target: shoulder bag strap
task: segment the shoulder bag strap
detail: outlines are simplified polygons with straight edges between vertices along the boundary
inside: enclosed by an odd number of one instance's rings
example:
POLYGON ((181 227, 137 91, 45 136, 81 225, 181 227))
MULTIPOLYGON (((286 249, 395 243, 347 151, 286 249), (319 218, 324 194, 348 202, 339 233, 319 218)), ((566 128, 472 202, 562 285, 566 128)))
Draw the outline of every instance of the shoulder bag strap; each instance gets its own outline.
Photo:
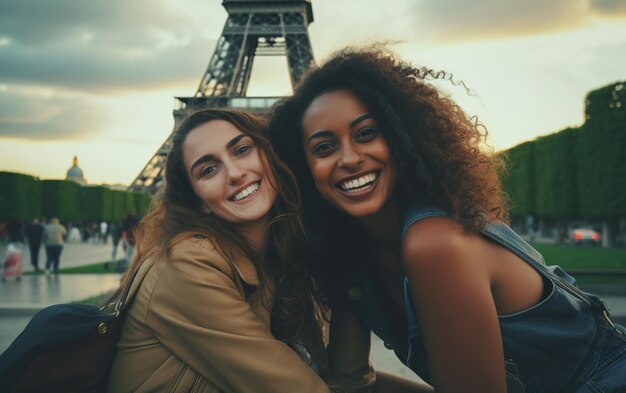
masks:
POLYGON ((137 270, 133 273, 133 277, 127 281, 121 295, 115 304, 114 309, 114 314, 118 315, 129 306, 141 283, 158 258, 147 258, 137 270))

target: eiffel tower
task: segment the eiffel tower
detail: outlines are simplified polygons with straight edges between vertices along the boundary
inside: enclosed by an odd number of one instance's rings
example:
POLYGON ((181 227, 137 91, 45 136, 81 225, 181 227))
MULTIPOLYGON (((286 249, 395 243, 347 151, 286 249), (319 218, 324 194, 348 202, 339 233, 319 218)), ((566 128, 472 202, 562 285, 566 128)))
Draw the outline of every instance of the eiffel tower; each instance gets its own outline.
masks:
MULTIPOLYGON (((311 0, 223 0, 222 5, 228 12, 228 17, 209 64, 193 97, 176 97, 176 105, 173 113, 175 121, 174 130, 186 115, 196 110, 211 107, 227 107, 259 112, 264 112, 282 97, 250 97, 246 95, 255 56, 286 56, 292 87, 294 87, 304 73, 314 62, 307 27, 313 20, 311 0)), ((169 136, 129 187, 130 190, 154 193, 162 182, 166 158, 171 142, 169 136)))

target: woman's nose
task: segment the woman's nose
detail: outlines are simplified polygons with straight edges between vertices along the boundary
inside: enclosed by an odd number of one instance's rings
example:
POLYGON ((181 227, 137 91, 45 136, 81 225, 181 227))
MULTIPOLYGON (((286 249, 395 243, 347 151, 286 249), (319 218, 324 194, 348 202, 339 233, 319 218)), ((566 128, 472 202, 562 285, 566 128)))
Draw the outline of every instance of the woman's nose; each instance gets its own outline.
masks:
POLYGON ((358 166, 362 161, 362 156, 360 152, 351 145, 344 145, 340 156, 338 162, 338 167, 351 168, 358 166))
POLYGON ((243 179, 245 178, 246 172, 244 169, 235 164, 231 164, 228 168, 228 180, 229 184, 235 184, 239 182, 243 179))

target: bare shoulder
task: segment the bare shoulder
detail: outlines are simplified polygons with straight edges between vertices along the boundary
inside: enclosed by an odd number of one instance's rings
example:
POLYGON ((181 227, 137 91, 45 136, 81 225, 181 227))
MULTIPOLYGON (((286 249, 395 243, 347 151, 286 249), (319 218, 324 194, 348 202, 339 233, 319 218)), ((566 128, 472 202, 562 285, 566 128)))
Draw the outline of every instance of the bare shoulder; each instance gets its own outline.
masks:
POLYGON ((484 241, 481 236, 468 230, 460 223, 450 218, 442 217, 429 217, 416 222, 407 229, 403 239, 403 258, 405 267, 409 272, 415 269, 421 270, 425 269, 432 270, 443 269, 447 271, 451 268, 463 264, 471 263, 472 257, 478 250, 484 241))
POLYGON ((440 256, 450 253, 466 245, 468 233, 461 224, 451 218, 441 217, 428 217, 420 220, 414 223, 406 230, 403 240, 403 253, 406 258, 426 258, 440 256))

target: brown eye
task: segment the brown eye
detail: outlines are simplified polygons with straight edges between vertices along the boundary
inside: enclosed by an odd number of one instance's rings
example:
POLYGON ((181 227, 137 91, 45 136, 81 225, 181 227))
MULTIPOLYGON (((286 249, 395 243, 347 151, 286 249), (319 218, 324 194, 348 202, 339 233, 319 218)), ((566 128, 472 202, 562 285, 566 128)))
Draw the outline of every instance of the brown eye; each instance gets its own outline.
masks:
POLYGON ((216 170, 216 166, 215 165, 211 165, 211 166, 204 167, 201 171, 200 174, 202 177, 212 174, 216 170))
POLYGON ((371 140, 375 138, 378 133, 378 130, 374 127, 366 127, 359 130, 356 136, 356 140, 359 141, 366 142, 371 140))
POLYGON ((244 145, 239 147, 238 147, 235 152, 235 156, 238 156, 247 154, 252 148, 252 146, 248 145, 244 145))
POLYGON ((322 155, 327 154, 334 150, 334 144, 333 144, 329 142, 322 142, 318 144, 316 144, 313 148, 313 153, 317 155, 322 155))

